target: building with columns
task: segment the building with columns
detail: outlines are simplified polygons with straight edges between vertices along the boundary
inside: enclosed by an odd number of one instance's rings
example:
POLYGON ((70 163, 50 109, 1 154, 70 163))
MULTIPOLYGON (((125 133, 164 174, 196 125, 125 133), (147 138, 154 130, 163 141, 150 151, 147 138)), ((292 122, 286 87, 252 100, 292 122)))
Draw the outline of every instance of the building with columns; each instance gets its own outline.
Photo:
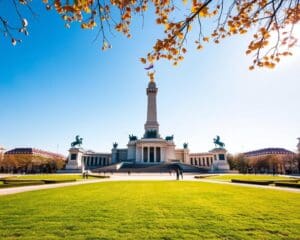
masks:
POLYGON ((90 151, 86 151, 82 148, 72 147, 69 151, 69 160, 66 169, 75 170, 92 169, 124 162, 136 165, 142 164, 151 165, 174 163, 178 163, 192 165, 201 168, 205 168, 214 171, 225 171, 229 170, 229 167, 226 156, 226 150, 223 148, 216 148, 206 153, 190 153, 187 142, 183 144, 183 148, 177 149, 174 140, 173 136, 167 136, 164 138, 160 135, 158 119, 157 118, 157 97, 158 89, 154 81, 150 81, 146 90, 147 98, 147 117, 144 126, 144 135, 140 138, 133 135, 129 135, 129 141, 126 148, 118 148, 118 144, 114 142, 111 153, 97 153, 90 151))

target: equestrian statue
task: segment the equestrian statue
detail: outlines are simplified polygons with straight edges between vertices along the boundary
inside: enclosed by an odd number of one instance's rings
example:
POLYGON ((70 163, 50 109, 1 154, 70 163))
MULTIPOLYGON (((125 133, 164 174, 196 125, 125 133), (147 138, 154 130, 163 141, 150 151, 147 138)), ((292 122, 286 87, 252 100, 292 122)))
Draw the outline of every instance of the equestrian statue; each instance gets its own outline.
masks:
POLYGON ((71 144, 71 147, 79 146, 80 147, 82 143, 83 139, 84 138, 80 138, 80 137, 78 134, 75 138, 75 142, 74 140, 71 144))
POLYGON ((215 146, 218 147, 219 145, 220 148, 224 148, 225 146, 225 144, 224 143, 220 141, 220 136, 217 135, 216 138, 213 139, 215 146))

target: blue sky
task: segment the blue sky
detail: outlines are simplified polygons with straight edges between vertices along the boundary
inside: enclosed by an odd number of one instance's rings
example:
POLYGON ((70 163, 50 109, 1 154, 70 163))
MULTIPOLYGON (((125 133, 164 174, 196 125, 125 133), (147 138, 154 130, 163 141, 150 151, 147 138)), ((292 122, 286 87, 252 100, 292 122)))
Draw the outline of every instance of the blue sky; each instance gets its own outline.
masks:
MULTIPOLYGON (((37 19, 29 19, 29 37, 23 39, 23 43, 13 47, 7 39, 0 37, 0 144, 8 148, 30 146, 66 154, 70 143, 77 134, 84 138, 84 148, 105 152, 110 151, 113 142, 117 141, 120 147, 126 147, 129 133, 142 137, 146 115, 146 89, 148 79, 139 58, 144 56, 150 49, 156 38, 161 36, 159 29, 154 27, 152 15, 145 20, 144 29, 140 20, 133 25, 133 38, 129 40, 118 34, 110 37, 113 49, 102 53, 100 41, 93 42, 97 31, 83 31, 75 24, 70 29, 66 29, 63 22, 55 12, 46 12, 43 5, 35 4, 35 9, 40 13, 37 19)), ((184 62, 174 68, 170 63, 163 61, 155 65, 158 90, 158 118, 160 125, 160 131, 163 136, 174 134, 176 146, 180 147, 187 141, 192 152, 200 152, 207 151, 214 147, 212 140, 218 133, 230 152, 239 152, 268 147, 284 147, 294 151, 297 143, 296 138, 300 136, 300 115, 299 106, 300 100, 299 63, 300 55, 298 50, 293 57, 284 59, 276 69, 249 71, 248 66, 252 59, 244 54, 248 38, 233 37, 218 45, 210 44, 201 52, 194 50, 193 39, 188 41, 188 52, 184 62)))

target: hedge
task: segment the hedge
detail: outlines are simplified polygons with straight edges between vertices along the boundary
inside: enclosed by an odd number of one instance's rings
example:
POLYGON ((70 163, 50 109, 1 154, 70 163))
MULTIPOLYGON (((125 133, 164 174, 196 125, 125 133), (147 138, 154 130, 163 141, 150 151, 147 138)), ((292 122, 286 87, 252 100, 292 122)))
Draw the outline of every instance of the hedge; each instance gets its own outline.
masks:
POLYGON ((300 183, 288 182, 275 182, 275 186, 289 187, 296 188, 300 188, 300 183))
POLYGON ((197 175, 199 176, 194 176, 194 178, 198 179, 211 177, 214 176, 219 176, 217 175, 197 175))
POLYGON ((77 180, 75 179, 64 179, 60 180, 41 180, 44 181, 45 184, 50 184, 61 183, 70 182, 74 182, 77 180))
POLYGON ((102 178, 110 178, 110 176, 101 175, 97 175, 89 174, 88 177, 102 178))
POLYGON ((16 187, 27 186, 38 185, 42 185, 46 183, 42 182, 23 182, 21 183, 12 183, 0 185, 0 188, 5 188, 16 187))
POLYGON ((50 184, 54 184, 68 182, 74 182, 77 180, 75 179, 55 180, 44 180, 26 179, 7 179, 3 180, 2 178, 1 182, 2 180, 4 184, 1 184, 0 187, 1 188, 17 187, 24 186, 37 185, 50 184))
POLYGON ((259 185, 268 185, 273 183, 275 181, 267 180, 245 180, 235 179, 231 179, 231 182, 236 183, 254 184, 259 185))
POLYGON ((44 181, 43 180, 39 180, 23 179, 4 179, 6 180, 2 180, 4 184, 15 184, 30 183, 37 183, 44 184, 44 181))
POLYGON ((281 182, 285 182, 290 183, 288 182, 294 183, 298 183, 296 182, 300 181, 300 179, 285 179, 281 180, 274 180, 274 183, 281 182))

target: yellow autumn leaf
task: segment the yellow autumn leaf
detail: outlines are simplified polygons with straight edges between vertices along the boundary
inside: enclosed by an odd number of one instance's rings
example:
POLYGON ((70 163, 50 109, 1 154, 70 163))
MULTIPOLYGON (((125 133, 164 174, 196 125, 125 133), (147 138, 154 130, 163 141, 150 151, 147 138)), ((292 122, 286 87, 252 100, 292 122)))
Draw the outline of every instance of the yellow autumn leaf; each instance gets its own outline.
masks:
POLYGON ((146 64, 146 59, 144 58, 140 58, 140 61, 144 64, 146 64))
POLYGON ((209 42, 209 38, 208 37, 204 37, 203 40, 205 42, 209 42))
POLYGON ((199 12, 199 16, 202 17, 209 17, 210 15, 208 11, 208 7, 207 6, 205 7, 199 12))
POLYGON ((88 29, 89 27, 87 23, 82 23, 81 26, 82 29, 88 29))
POLYGON ((197 50, 199 50, 203 49, 203 46, 202 45, 198 45, 197 48, 197 50))

